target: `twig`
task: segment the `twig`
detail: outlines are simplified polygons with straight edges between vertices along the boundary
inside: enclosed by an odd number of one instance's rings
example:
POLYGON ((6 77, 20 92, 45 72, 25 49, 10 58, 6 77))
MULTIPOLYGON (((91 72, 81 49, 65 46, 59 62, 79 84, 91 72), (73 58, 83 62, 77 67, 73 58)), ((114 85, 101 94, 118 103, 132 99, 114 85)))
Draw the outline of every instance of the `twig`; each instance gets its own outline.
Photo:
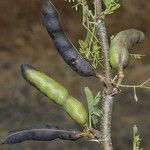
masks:
POLYGON ((150 87, 146 86, 136 85, 126 85, 120 84, 119 87, 128 88, 136 88, 149 89, 150 91, 150 87))
POLYGON ((104 83, 107 88, 111 88, 113 86, 111 80, 108 80, 105 76, 98 73, 96 73, 96 77, 103 83, 104 83))
POLYGON ((137 92, 136 88, 137 89, 138 88, 150 90, 150 86, 146 86, 146 85, 150 80, 150 78, 148 79, 142 83, 141 84, 133 85, 124 85, 120 83, 120 84, 113 82, 113 84, 119 86, 117 87, 129 88, 133 88, 134 96, 134 100, 135 98, 136 102, 138 101, 137 92))
POLYGON ((119 76, 116 87, 118 88, 121 83, 122 83, 124 76, 123 67, 121 65, 118 69, 118 76, 119 76))
MULTIPOLYGON (((101 15, 103 11, 102 8, 102 0, 95 0, 95 6, 96 24, 97 34, 101 43, 103 53, 104 63, 104 70, 106 79, 110 80, 111 79, 111 75, 109 61, 108 57, 109 45, 108 41, 106 28, 105 24, 104 19, 101 15)), ((104 150, 111 150, 113 149, 112 145, 111 134, 111 118, 113 102, 113 98, 112 96, 108 94, 104 94, 103 96, 102 103, 102 109, 103 115, 101 119, 101 133, 102 142, 100 141, 104 150)))
POLYGON ((140 85, 141 87, 150 81, 150 78, 145 81, 140 85))
MULTIPOLYGON (((145 85, 147 83, 150 81, 150 78, 148 79, 142 83, 141 84, 133 85, 129 85, 119 84, 119 87, 128 88, 137 88, 150 89, 150 87, 145 85)), ((114 82, 113 84, 115 84, 114 82)))

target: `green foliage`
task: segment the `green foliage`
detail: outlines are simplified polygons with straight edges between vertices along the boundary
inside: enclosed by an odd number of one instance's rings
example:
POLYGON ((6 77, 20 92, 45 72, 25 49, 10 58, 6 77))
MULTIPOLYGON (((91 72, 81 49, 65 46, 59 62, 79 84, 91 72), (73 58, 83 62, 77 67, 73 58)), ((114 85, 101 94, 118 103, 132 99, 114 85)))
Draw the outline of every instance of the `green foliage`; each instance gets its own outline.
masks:
POLYGON ((136 124, 133 128, 133 137, 134 135, 133 144, 133 150, 142 150, 142 148, 140 148, 141 138, 139 137, 137 125, 136 127, 136 124))
POLYGON ((91 91, 88 87, 85 87, 85 93, 87 100, 88 105, 89 117, 89 126, 91 127, 92 122, 94 126, 98 123, 98 121, 102 114, 102 112, 98 107, 98 105, 101 99, 101 92, 98 92, 96 96, 94 97, 91 91))
POLYGON ((80 47, 79 51, 80 49, 81 54, 83 54, 85 58, 86 58, 91 61, 92 61, 92 66, 95 68, 99 65, 103 66, 102 65, 103 59, 101 57, 101 51, 100 53, 101 47, 99 43, 94 34, 95 34, 95 27, 93 27, 92 31, 87 31, 87 32, 86 36, 84 40, 79 40, 80 47))
MULTIPOLYGON (((95 23, 95 15, 89 8, 88 3, 87 5, 87 0, 76 0, 76 5, 73 6, 77 11, 79 6, 83 7, 82 8, 83 17, 82 22, 83 25, 86 30, 86 34, 85 39, 81 40, 80 38, 79 42, 80 48, 79 48, 81 55, 82 53, 84 57, 92 62, 92 66, 95 68, 99 65, 103 66, 102 65, 102 61, 103 62, 101 55, 101 48, 100 43, 96 36, 96 32, 95 23)), ((67 0, 65 1, 71 2, 75 2, 75 0, 67 0)))
POLYGON ((120 8, 119 0, 103 0, 104 3, 106 8, 104 12, 105 15, 111 14, 115 12, 118 8, 120 8))

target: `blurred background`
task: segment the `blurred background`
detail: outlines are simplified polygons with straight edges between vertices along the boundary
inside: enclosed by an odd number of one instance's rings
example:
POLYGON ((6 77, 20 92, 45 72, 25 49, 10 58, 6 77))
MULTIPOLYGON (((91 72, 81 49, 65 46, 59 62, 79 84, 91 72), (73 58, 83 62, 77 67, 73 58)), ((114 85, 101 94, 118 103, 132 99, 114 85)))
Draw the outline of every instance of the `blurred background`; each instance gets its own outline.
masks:
MULTIPOLYGON (((101 88, 101 84, 94 78, 85 78, 81 77, 71 70, 64 62, 58 53, 47 33, 47 32, 43 24, 42 7, 46 0, 1 0, 0 3, 0 142, 7 135, 8 131, 36 124, 52 124, 66 126, 69 128, 80 128, 66 113, 62 108, 53 103, 47 98, 26 82, 23 78, 20 71, 20 64, 27 63, 32 65, 49 75, 69 90, 71 94, 82 101, 86 105, 85 95, 83 90, 85 85, 88 85, 95 94, 101 88)), ((150 139, 150 92, 145 90, 138 90, 137 93, 140 102, 136 103, 133 96, 133 89, 122 89, 122 92, 115 99, 113 109, 112 132, 112 136, 115 150, 123 150, 132 149, 132 128, 135 123, 138 127, 142 140, 142 146, 144 150, 148 150, 150 146, 149 137, 150 139)), ((107 28, 109 35, 115 34, 120 31, 125 29, 132 28, 140 29, 146 33, 146 40, 133 48, 132 53, 138 53, 145 54, 147 55, 140 60, 132 61, 130 65, 126 70, 124 83, 140 83, 146 80, 150 75, 150 20, 149 16, 150 12, 150 1, 132 0, 128 1, 122 0, 122 6, 118 12, 106 18, 107 28)), ((67 35, 78 48, 78 38, 84 38, 85 32, 84 28, 81 26, 82 20, 82 10, 76 11, 70 7, 73 6, 63 0, 53 0, 53 2, 59 10, 64 29, 67 35)), ((47 149, 56 150, 63 149, 82 150, 99 149, 99 145, 97 143, 89 142, 82 140, 75 142, 56 140, 51 142, 27 142, 10 146, 0 146, 0 149, 5 150, 42 150, 40 149, 49 150, 47 149)))

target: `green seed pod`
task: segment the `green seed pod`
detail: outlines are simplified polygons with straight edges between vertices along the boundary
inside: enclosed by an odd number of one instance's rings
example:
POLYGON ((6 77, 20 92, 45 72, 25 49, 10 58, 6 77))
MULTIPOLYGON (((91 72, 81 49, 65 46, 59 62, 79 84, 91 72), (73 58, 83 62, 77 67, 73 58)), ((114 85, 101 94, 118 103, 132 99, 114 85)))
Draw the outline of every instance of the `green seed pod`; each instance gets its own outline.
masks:
POLYGON ((88 115, 86 110, 82 103, 76 99, 72 97, 64 87, 57 82, 55 81, 45 74, 35 69, 31 66, 27 64, 23 64, 22 66, 21 64, 21 68, 23 76, 26 80, 40 91, 54 102, 62 106, 71 117, 74 120, 81 125, 83 125, 87 124, 88 120, 88 115))
POLYGON ((145 36, 143 32, 138 30, 132 29, 128 29, 130 30, 125 30, 120 32, 114 37, 113 37, 111 41, 109 55, 110 63, 113 69, 114 68, 119 68, 119 67, 123 68, 127 66, 128 65, 129 57, 129 50, 137 43, 142 42, 145 38, 145 36))

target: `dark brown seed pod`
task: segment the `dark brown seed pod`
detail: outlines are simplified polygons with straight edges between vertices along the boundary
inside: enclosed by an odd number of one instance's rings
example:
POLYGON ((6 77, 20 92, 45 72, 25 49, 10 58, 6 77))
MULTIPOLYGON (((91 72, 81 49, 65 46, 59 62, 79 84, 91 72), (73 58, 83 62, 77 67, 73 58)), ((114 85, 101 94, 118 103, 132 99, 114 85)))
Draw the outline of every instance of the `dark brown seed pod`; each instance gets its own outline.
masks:
POLYGON ((69 129, 61 128, 57 126, 49 125, 36 125, 38 126, 34 126, 27 128, 26 128, 19 130, 14 131, 9 133, 8 135, 4 140, 2 144, 13 144, 20 143, 22 142, 31 140, 36 141, 51 141, 57 139, 68 140, 72 140, 72 141, 80 139, 83 136, 80 133, 80 131, 73 129, 69 129))
POLYGON ((46 5, 43 8, 44 22, 47 30, 50 36, 53 40, 55 45, 58 50, 59 53, 67 64, 75 71, 82 76, 87 76, 85 77, 92 76, 96 76, 95 73, 94 69, 87 60, 82 57, 82 56, 71 42, 69 41, 64 32, 62 26, 60 22, 59 15, 55 7, 51 2, 52 1, 48 1, 46 5))

